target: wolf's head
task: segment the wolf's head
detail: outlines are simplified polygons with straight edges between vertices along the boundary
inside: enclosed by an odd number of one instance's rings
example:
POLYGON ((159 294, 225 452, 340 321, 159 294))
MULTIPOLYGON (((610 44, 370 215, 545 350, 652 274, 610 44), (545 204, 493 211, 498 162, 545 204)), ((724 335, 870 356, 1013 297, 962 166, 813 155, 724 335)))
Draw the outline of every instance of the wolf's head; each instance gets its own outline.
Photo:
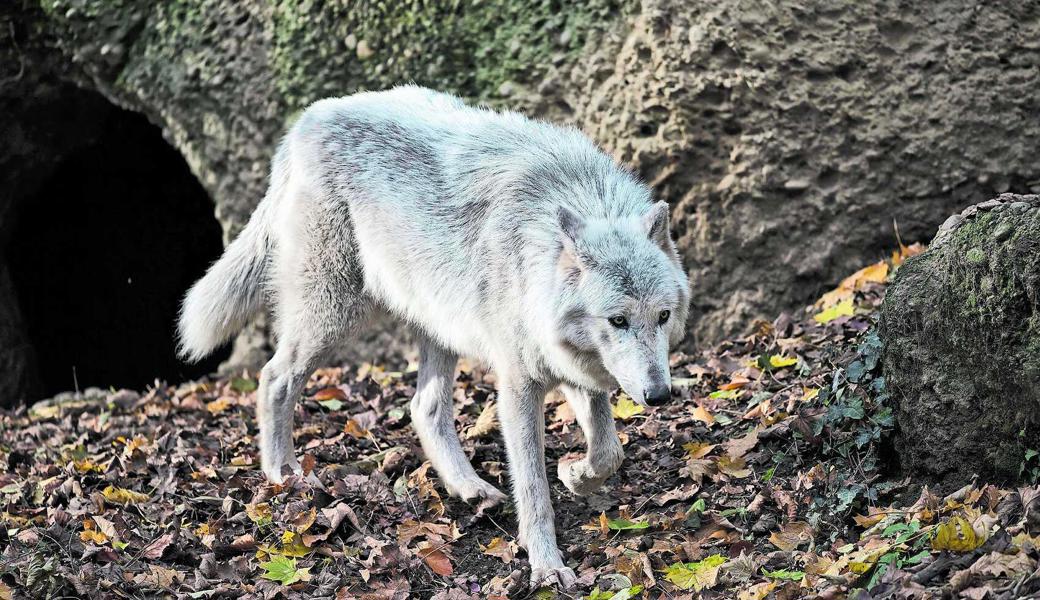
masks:
POLYGON ((669 350, 684 337, 689 298, 688 281, 669 233, 668 205, 662 201, 653 205, 646 214, 615 218, 585 219, 566 208, 560 208, 559 221, 562 249, 558 263, 561 291, 558 328, 563 343, 571 348, 602 387, 620 386, 634 401, 646 404, 661 404, 670 398, 669 350))

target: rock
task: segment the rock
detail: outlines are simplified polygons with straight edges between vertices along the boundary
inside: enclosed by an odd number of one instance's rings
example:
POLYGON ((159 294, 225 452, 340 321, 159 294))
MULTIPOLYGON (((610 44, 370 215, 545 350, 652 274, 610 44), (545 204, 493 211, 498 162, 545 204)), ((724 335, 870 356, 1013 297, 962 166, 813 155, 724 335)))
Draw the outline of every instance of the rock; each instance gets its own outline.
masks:
POLYGON ((911 476, 930 478, 945 489, 961 487, 977 474, 983 481, 1010 482, 1018 478, 1028 451, 1040 450, 1040 219, 1034 218, 1040 208, 1040 196, 1007 195, 978 205, 974 215, 943 233, 942 240, 901 266, 889 288, 880 313, 880 333, 885 345, 882 358, 886 384, 895 402, 898 427, 896 446, 902 468, 911 476), (1019 210, 999 209, 1025 205, 1019 210))
POLYGON ((374 51, 368 41, 364 40, 357 41, 356 50, 357 57, 361 60, 366 60, 370 58, 374 55, 374 51))
MULTIPOLYGON (((17 23, 19 49, 0 47, 0 96, 17 84, 20 56, 33 58, 32 77, 70 81, 144 114, 160 125, 211 195, 227 242, 237 234, 266 189, 266 164, 286 126, 308 104, 320 98, 415 81, 479 101, 580 127, 612 154, 656 184, 656 194, 674 206, 672 223, 692 279, 694 309, 689 339, 707 342, 747 328, 754 319, 804 305, 893 241, 893 219, 906 241, 927 240, 954 205, 989 196, 1013 182, 1040 182, 1040 121, 1020 117, 1040 112, 1033 78, 1021 74, 1036 69, 1033 47, 1040 34, 1037 3, 973 3, 945 0, 938 5, 895 6, 840 0, 826 4, 755 3, 744 0, 589 0, 560 11, 555 3, 488 0, 458 11, 443 3, 386 3, 386 7, 337 3, 200 2, 148 3, 52 0, 45 12, 34 3, 0 3, 0 19, 17 23), (220 136, 210 136, 211 111, 220 116, 220 136), (380 43, 379 60, 369 54, 373 42, 380 43), (539 87, 551 72, 557 85, 539 87), (106 44, 120 53, 99 53, 106 44)), ((32 113, 3 112, 0 121, 17 121, 32 113)))

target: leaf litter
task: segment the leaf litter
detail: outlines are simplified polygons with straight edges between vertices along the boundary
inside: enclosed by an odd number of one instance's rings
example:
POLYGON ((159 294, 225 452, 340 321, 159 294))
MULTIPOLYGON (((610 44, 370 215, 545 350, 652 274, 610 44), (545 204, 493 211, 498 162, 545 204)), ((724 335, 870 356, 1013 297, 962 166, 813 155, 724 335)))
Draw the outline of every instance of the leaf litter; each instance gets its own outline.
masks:
MULTIPOLYGON (((893 416, 878 362, 881 346, 871 327, 887 278, 916 247, 904 248, 889 259, 860 270, 806 311, 755 324, 753 332, 694 355, 674 354, 671 363, 676 395, 668 406, 646 409, 619 393, 612 404, 627 457, 607 488, 585 499, 574 498, 550 475, 560 548, 580 580, 576 591, 528 590, 526 558, 515 537, 515 513, 509 504, 484 511, 449 498, 418 447, 407 413, 417 374, 374 366, 321 369, 313 376, 296 412, 296 439, 305 474, 271 486, 257 470, 254 373, 176 385, 157 384, 143 392, 87 390, 0 414, 0 598, 116 597, 437 599, 554 597, 624 600, 631 598, 855 598, 1025 598, 1040 594, 1040 485, 1005 490, 979 483, 946 495, 884 475, 893 416)), ((456 381, 457 426, 467 455, 492 484, 509 488, 491 378, 476 368, 463 368, 456 381)), ((547 464, 584 450, 583 437, 561 396, 547 398, 547 464)))

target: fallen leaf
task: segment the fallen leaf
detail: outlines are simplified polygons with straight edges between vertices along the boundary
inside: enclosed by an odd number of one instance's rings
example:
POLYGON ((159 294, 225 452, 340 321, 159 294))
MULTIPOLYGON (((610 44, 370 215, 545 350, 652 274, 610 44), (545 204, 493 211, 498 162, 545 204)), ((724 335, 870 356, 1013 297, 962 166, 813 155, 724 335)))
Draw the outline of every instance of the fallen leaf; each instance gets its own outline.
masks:
POLYGON ((705 423, 710 428, 715 422, 715 418, 703 405, 698 403, 692 410, 693 418, 698 421, 705 423))
POLYGON ((756 426, 745 435, 739 438, 731 439, 723 444, 723 448, 728 456, 733 459, 741 458, 758 444, 760 428, 756 426))
POLYGON ((473 426, 467 429, 464 435, 465 439, 479 439, 489 434, 498 428, 497 415, 497 409, 494 402, 488 402, 484 407, 473 426))
POLYGON ((609 529, 619 531, 634 530, 645 529, 649 527, 649 523, 642 521, 635 521, 619 518, 617 519, 608 519, 608 525, 609 529))
POLYGON ((683 445, 683 448, 687 450, 690 459, 698 459, 702 458, 711 452, 716 446, 715 444, 711 444, 691 441, 683 445))
POLYGON ((823 295, 815 304, 819 308, 828 308, 847 300, 851 301, 856 290, 862 289, 865 284, 870 282, 883 283, 887 277, 889 269, 887 262, 883 260, 863 268, 844 279, 837 288, 823 295))
POLYGON ((786 551, 793 551, 799 546, 812 541, 814 533, 812 527, 807 523, 799 521, 795 521, 783 526, 779 532, 774 532, 770 535, 769 540, 772 544, 781 550, 786 551))
POLYGON ((781 355, 772 355, 769 360, 770 365, 774 368, 782 368, 794 365, 798 363, 798 357, 785 357, 781 355))
POLYGON ((485 555, 496 557, 500 559, 505 563, 509 563, 513 561, 518 547, 515 542, 507 541, 500 537, 496 537, 491 540, 487 546, 479 546, 485 555))
POLYGON ((222 397, 210 402, 205 405, 207 410, 213 415, 219 415, 232 405, 233 399, 226 397, 222 397))
POLYGON ((692 588, 698 591, 712 587, 716 584, 719 570, 726 560, 722 555, 716 554, 707 557, 701 561, 689 563, 677 562, 664 569, 665 579, 682 590, 688 590, 692 588))
POLYGON ((130 504, 143 503, 148 501, 150 497, 146 494, 141 493, 123 488, 116 487, 109 485, 102 491, 102 495, 109 501, 114 503, 126 505, 130 504))
POLYGON ((157 559, 161 557, 166 548, 170 545, 173 540, 174 536, 172 533, 167 533, 159 537, 152 541, 143 548, 141 552, 141 557, 148 559, 157 559))
POLYGON ((744 478, 750 476, 752 472, 747 466, 746 460, 742 457, 733 457, 726 455, 719 457, 716 464, 719 471, 731 477, 738 478, 744 478))
POLYGON ((262 578, 278 582, 284 585, 290 585, 299 581, 308 581, 310 578, 309 568, 297 568, 297 560, 285 556, 277 555, 272 557, 270 561, 260 563, 260 566, 264 571, 262 578))
POLYGON ((449 558, 445 553, 440 550, 433 547, 426 547, 418 549, 418 555, 423 559, 433 572, 443 576, 449 576, 453 573, 453 568, 449 558))
POLYGON ((956 552, 966 552, 974 550, 983 544, 986 538, 977 534, 972 525, 965 517, 956 514, 946 522, 937 526, 931 541, 932 548, 939 551, 946 550, 956 552))
POLYGON ((644 412, 645 410, 643 406, 635 403, 627 394, 621 393, 618 397, 617 403, 612 407, 613 417, 628 420, 635 416, 644 412))
POLYGON ((318 402, 333 400, 344 401, 348 399, 347 395, 341 388, 333 386, 326 387, 319 390, 311 397, 318 402))
POLYGON ((820 312, 813 317, 818 323, 825 324, 838 318, 844 316, 853 316, 855 309, 853 299, 849 298, 834 305, 820 312))

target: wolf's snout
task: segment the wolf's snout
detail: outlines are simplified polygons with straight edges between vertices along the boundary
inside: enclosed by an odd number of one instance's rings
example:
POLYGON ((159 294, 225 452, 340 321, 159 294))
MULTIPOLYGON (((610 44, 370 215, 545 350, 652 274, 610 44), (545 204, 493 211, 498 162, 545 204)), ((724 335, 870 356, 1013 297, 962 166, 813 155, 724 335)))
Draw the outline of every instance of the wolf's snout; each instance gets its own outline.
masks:
POLYGON ((651 406, 659 406, 667 403, 670 399, 670 387, 662 381, 653 385, 645 391, 645 397, 646 403, 651 406))

